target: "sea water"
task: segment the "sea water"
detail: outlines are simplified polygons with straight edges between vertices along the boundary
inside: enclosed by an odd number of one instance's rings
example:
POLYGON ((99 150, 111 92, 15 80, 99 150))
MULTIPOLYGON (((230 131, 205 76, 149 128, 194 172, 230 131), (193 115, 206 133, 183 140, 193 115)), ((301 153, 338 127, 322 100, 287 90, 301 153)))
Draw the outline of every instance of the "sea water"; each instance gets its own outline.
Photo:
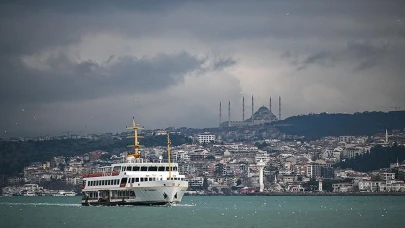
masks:
POLYGON ((205 227, 244 227, 248 228, 259 227, 309 227, 313 228, 322 227, 352 227, 405 227, 405 196, 400 196, 185 196, 181 204, 170 206, 92 206, 88 207, 80 205, 81 197, 0 197, 0 228, 37 227, 45 228, 66 227, 95 227, 100 228, 111 227, 115 228, 122 227, 130 228, 139 227, 145 228, 158 227, 194 228, 205 227))

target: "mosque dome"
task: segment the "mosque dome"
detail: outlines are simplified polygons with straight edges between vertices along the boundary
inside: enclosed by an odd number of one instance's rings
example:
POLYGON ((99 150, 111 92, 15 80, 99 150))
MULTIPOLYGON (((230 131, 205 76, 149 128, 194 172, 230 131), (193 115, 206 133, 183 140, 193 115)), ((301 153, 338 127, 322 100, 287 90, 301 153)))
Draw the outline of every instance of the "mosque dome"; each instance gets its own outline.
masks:
POLYGON ((267 107, 263 106, 262 105, 253 115, 253 120, 258 121, 269 122, 277 120, 277 118, 267 107))

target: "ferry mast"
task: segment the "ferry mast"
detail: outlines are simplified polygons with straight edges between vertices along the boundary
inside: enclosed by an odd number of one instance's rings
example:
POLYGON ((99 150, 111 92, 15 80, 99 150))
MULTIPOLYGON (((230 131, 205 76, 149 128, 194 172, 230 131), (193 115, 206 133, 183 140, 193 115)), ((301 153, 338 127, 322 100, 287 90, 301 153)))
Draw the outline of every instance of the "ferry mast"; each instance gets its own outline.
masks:
MULTIPOLYGON (((134 131, 134 135, 133 136, 129 136, 126 138, 134 138, 134 146, 133 144, 134 149, 134 153, 132 154, 128 154, 127 157, 133 156, 135 159, 139 159, 140 158, 139 147, 140 146, 139 143, 138 138, 142 138, 142 136, 138 136, 138 130, 143 129, 142 127, 137 127, 133 116, 132 127, 126 127, 127 130, 132 130, 134 131)), ((132 147, 132 146, 133 145, 129 146, 132 147)))

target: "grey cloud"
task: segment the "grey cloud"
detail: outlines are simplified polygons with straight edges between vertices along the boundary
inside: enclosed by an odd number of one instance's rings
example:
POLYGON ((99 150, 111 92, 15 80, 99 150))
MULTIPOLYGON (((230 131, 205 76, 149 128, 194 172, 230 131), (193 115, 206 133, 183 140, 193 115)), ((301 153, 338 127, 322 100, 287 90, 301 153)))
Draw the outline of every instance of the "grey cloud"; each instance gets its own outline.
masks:
POLYGON ((336 60, 336 56, 332 53, 328 51, 320 51, 313 54, 311 54, 300 60, 300 57, 296 54, 292 54, 291 50, 286 50, 281 56, 282 59, 286 59, 291 65, 295 66, 297 71, 303 70, 310 66, 311 65, 317 65, 325 67, 330 67, 334 66, 336 60))
POLYGON ((176 84, 181 83, 187 73, 200 69, 204 61, 185 52, 172 55, 167 55, 163 54, 148 58, 139 58, 128 56, 117 58, 107 65, 99 64, 89 61, 74 63, 62 54, 49 58, 46 62, 50 65, 50 70, 41 70, 33 69, 17 61, 13 61, 14 65, 8 67, 2 72, 3 76, 0 80, 0 99, 1 103, 36 103, 51 102, 67 100, 97 98, 128 93, 145 93, 163 89, 176 84), (15 72, 15 74, 10 74, 10 72, 15 72))
POLYGON ((389 51, 389 44, 387 43, 372 44, 371 42, 367 41, 351 41, 346 43, 346 49, 339 49, 327 51, 323 50, 310 54, 301 60, 299 54, 294 54, 289 50, 285 51, 281 56, 282 59, 286 59, 292 65, 296 66, 296 70, 302 70, 308 67, 313 64, 325 67, 332 67, 343 62, 349 62, 354 65, 353 70, 356 71, 361 71, 372 67, 378 64, 379 60, 389 51))
POLYGON ((351 59, 356 60, 360 62, 354 68, 355 71, 359 71, 367 69, 372 67, 378 64, 378 60, 383 57, 388 48, 388 44, 383 43, 376 45, 372 45, 370 42, 366 41, 360 42, 352 41, 347 43, 347 49, 346 54, 347 52, 348 57, 351 57, 351 59))
POLYGON ((372 59, 368 59, 358 64, 354 69, 354 71, 361 71, 372 67, 376 65, 376 60, 372 59))
POLYGON ((213 70, 221 70, 228 67, 235 65, 238 62, 235 59, 231 58, 222 58, 215 60, 213 66, 213 70))
POLYGON ((290 50, 286 50, 285 52, 281 54, 281 57, 284 58, 288 59, 289 58, 293 56, 291 51, 290 50))

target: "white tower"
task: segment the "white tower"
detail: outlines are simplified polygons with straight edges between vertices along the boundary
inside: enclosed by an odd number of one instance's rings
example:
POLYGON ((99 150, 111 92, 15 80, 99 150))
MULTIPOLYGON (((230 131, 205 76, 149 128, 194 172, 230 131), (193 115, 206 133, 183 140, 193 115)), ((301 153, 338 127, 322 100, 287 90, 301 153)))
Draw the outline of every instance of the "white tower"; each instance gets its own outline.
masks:
POLYGON ((263 172, 265 165, 265 164, 262 159, 258 162, 257 161, 257 166, 259 169, 259 180, 260 192, 263 192, 264 188, 263 177, 263 172))
POLYGON ((322 180, 319 180, 319 186, 318 191, 321 192, 323 191, 323 184, 322 180))
POLYGON ((386 128, 385 141, 385 143, 388 144, 388 132, 386 128))

